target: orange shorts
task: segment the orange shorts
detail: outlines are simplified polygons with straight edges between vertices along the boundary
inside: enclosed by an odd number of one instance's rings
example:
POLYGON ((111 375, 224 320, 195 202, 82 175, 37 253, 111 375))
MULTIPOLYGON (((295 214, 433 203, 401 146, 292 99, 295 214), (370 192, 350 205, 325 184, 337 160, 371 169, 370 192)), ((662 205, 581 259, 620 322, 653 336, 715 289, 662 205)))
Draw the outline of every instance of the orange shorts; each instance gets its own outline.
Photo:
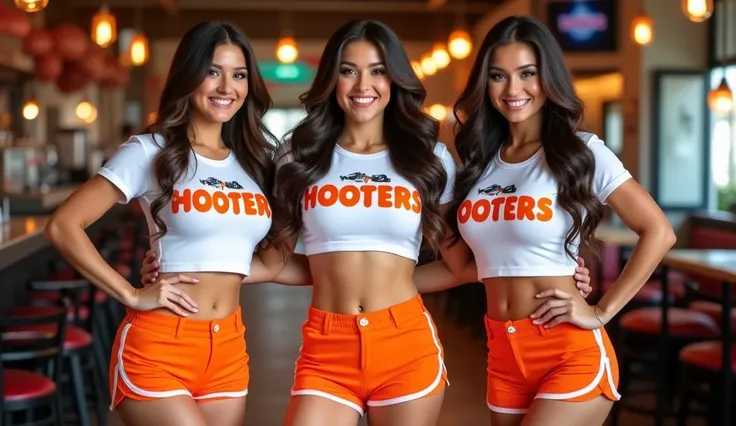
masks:
POLYGON ((589 400, 601 395, 615 401, 621 397, 616 389, 618 382, 618 365, 615 353, 605 329, 587 330, 565 322, 547 330, 543 325, 534 325, 531 319, 502 322, 485 318, 488 341, 487 388, 487 404, 492 411, 509 414, 524 414, 535 398, 540 398, 575 402, 589 400))
POLYGON ((145 401, 182 395, 190 396, 198 401, 205 401, 246 396, 249 382, 248 356, 244 336, 245 330, 239 309, 226 317, 216 320, 199 320, 165 315, 155 312, 141 312, 129 310, 119 328, 114 343, 110 365, 111 397, 111 410, 126 398, 138 401, 145 401))
POLYGON ((302 328, 303 342, 300 355, 296 363, 294 386, 291 392, 291 396, 310 395, 324 397, 355 409, 362 416, 367 406, 385 406, 402 403, 437 394, 444 389, 447 375, 443 357, 443 351, 434 322, 422 303, 421 296, 383 310, 357 315, 334 314, 310 307, 307 320, 302 328))

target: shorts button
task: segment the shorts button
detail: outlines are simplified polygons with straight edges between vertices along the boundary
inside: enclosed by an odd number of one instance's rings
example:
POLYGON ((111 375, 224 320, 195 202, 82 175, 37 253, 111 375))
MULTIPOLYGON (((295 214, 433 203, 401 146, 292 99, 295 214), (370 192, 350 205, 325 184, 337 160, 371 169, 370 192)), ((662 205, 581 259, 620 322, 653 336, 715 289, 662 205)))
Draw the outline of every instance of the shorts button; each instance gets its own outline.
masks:
POLYGON ((216 334, 218 332, 220 328, 219 325, 216 324, 217 325, 214 325, 213 330, 216 334))
POLYGON ((360 326, 365 327, 369 324, 369 321, 365 318, 361 318, 359 321, 360 326))
POLYGON ((509 334, 514 334, 516 332, 516 328, 513 326, 509 326, 507 330, 509 334))

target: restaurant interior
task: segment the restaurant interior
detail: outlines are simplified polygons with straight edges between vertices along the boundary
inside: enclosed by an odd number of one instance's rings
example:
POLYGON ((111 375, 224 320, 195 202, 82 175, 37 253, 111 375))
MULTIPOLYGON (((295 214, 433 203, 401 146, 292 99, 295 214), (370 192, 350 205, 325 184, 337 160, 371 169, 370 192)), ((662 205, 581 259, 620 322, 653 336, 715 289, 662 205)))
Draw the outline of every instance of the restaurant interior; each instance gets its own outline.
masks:
MULTIPOLYGON (((529 15, 549 26, 561 46, 577 92, 586 105, 581 128, 599 135, 664 211, 677 234, 677 242, 639 293, 606 327, 618 354, 621 400, 615 403, 606 425, 736 425, 736 306, 736 169, 736 0, 0 0, 0 330, 0 389, 0 425, 55 424, 53 404, 59 398, 63 425, 122 425, 116 411, 111 411, 108 385, 111 348, 126 307, 85 280, 47 241, 43 233, 51 214, 104 164, 121 144, 153 122, 172 58, 183 34, 199 21, 222 20, 234 23, 248 35, 274 104, 263 120, 270 131, 280 139, 307 115, 298 97, 309 89, 327 39, 342 23, 355 18, 375 18, 395 30, 427 92, 424 111, 441 123, 441 140, 455 154, 453 105, 465 84, 479 44, 493 25, 510 15, 529 15), (68 309, 61 333, 39 334, 33 319, 58 309, 68 309), (17 340, 46 339, 46 351, 17 349, 17 340), (54 360, 60 368, 36 370, 42 357, 54 360)), ((241 287, 241 300, 251 362, 251 390, 247 399, 247 425, 282 425, 301 341, 300 330, 313 290, 268 284, 241 287)), ((486 376, 485 299, 483 283, 471 283, 423 296, 437 324, 450 377, 438 426, 469 426, 490 424, 485 397, 486 376)), ((119 204, 86 230, 105 261, 138 287, 143 256, 150 247, 146 220, 134 204, 119 204)), ((600 298, 621 272, 639 238, 609 209, 595 235, 605 244, 601 261, 585 257, 591 272, 591 303, 600 298)))

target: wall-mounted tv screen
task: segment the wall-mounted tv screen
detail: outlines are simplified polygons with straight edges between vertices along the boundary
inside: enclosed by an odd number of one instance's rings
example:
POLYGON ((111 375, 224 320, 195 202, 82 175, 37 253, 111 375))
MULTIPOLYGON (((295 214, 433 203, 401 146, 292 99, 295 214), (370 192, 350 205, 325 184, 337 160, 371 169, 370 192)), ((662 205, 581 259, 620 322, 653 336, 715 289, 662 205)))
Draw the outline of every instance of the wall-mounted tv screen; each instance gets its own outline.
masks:
POLYGON ((549 0, 547 6, 548 26, 557 39, 564 51, 571 52, 582 52, 615 51, 617 47, 617 22, 616 13, 617 5, 615 0, 549 0))

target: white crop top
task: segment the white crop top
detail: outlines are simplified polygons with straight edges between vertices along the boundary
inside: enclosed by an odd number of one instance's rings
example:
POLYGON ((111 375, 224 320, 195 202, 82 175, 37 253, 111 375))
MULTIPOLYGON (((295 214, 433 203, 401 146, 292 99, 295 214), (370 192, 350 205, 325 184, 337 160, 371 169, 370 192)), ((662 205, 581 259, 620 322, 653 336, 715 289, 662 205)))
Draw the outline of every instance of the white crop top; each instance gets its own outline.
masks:
MULTIPOLYGON (((573 276, 577 262, 565 253, 565 240, 573 219, 555 203, 559 185, 546 164, 543 149, 524 162, 511 164, 504 162, 498 153, 458 209, 458 224, 461 235, 474 254, 480 280, 492 277, 573 276)), ((592 190, 597 199, 605 204, 608 196, 631 176, 613 152, 595 135, 579 132, 578 136, 587 144, 595 158, 595 169, 592 190)), ((570 249, 576 254, 579 243, 579 238, 570 249)))
MULTIPOLYGON (((254 250, 270 229, 272 212, 267 198, 255 182, 243 169, 232 152, 225 160, 212 160, 191 151, 189 169, 175 186, 172 200, 158 213, 168 227, 168 233, 156 240, 151 239, 152 248, 157 255, 161 272, 225 272, 248 275, 254 250)), ((159 231, 151 216, 150 205, 159 193, 152 166, 155 158, 164 142, 162 136, 157 134, 155 142, 151 134, 131 136, 98 172, 116 186, 124 195, 123 204, 137 197, 147 219, 150 235, 159 231)))
MULTIPOLYGON (((421 202, 419 193, 412 184, 396 172, 391 163, 388 150, 370 154, 352 153, 336 144, 332 157, 331 166, 327 174, 306 189, 302 201, 302 238, 306 255, 343 251, 377 251, 390 253, 417 261, 422 238, 421 225, 421 202)), ((441 205, 450 202, 453 198, 455 167, 454 159, 444 144, 438 142, 434 150, 444 167, 449 179, 440 199, 441 205)), ((290 149, 284 144, 282 151, 290 149)), ((277 158, 279 166, 283 163, 277 158)))

